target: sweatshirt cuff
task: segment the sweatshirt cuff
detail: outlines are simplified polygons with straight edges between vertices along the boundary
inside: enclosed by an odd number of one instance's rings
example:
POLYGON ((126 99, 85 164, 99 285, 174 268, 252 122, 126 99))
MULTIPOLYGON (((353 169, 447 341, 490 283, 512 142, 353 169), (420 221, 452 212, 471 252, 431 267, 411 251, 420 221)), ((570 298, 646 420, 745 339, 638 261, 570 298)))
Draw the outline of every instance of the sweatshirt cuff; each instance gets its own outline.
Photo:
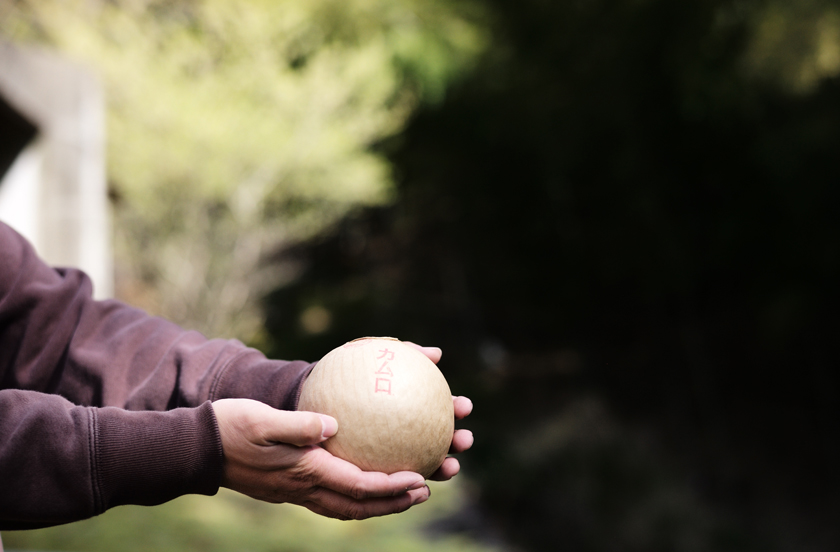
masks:
POLYGON ((92 409, 91 427, 96 443, 95 447, 93 488, 96 514, 122 504, 157 505, 185 494, 213 495, 217 492, 222 478, 224 457, 221 439, 212 405, 209 400, 196 408, 180 408, 164 412, 148 411, 126 411, 115 407, 92 409))
POLYGON ((243 355, 233 360, 227 368, 221 373, 210 391, 210 399, 214 401, 226 398, 247 398, 259 401, 278 409, 291 411, 296 410, 303 384, 315 364, 303 361, 288 361, 270 360, 255 351, 250 354, 243 355))

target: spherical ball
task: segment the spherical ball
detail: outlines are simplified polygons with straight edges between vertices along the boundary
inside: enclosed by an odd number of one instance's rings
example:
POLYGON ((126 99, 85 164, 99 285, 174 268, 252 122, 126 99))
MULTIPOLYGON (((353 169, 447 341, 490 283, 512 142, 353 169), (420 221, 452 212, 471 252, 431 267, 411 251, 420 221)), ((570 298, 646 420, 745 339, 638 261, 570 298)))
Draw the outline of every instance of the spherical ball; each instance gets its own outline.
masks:
POLYGON ((358 339, 335 349, 318 362, 304 384, 298 410, 312 411, 332 416, 338 420, 338 433, 322 444, 329 452, 354 464, 365 471, 379 471, 390 473, 406 470, 428 477, 441 465, 449 449, 454 431, 454 412, 451 391, 441 371, 420 351, 396 339, 379 337, 358 339))

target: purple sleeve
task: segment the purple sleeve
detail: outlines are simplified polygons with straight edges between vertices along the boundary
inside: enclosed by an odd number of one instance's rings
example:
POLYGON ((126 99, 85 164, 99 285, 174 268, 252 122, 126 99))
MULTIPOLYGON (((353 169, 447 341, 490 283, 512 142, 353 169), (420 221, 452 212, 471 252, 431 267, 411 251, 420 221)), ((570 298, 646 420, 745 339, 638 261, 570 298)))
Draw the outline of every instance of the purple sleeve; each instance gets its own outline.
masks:
POLYGON ((90 517, 119 504, 158 504, 187 493, 215 494, 222 474, 223 452, 210 400, 231 397, 249 397, 279 408, 296 409, 301 383, 311 368, 310 363, 274 361, 234 340, 211 340, 116 301, 93 301, 90 282, 81 271, 47 267, 20 236, 0 222, 0 492, 0 529, 23 528, 48 525, 90 517))

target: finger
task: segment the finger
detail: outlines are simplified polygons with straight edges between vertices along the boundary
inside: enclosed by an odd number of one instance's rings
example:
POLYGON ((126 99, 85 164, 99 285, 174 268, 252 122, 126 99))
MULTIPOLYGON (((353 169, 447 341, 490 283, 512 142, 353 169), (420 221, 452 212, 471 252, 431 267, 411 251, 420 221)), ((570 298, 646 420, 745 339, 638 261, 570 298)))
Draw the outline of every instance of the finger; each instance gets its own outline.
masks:
POLYGON ((327 451, 317 447, 309 453, 308 461, 312 462, 312 472, 314 476, 314 484, 358 500, 380 497, 391 497, 403 494, 407 491, 415 490, 426 485, 422 476, 416 473, 405 471, 392 474, 386 474, 382 472, 366 472, 351 463, 334 456, 327 451))
POLYGON ((442 350, 437 347, 425 347, 421 346, 409 341, 405 341, 404 343, 413 347, 428 357, 433 363, 437 364, 440 360, 442 356, 442 350))
POLYGON ((461 396, 453 396, 453 403, 455 415, 455 419, 463 419, 471 413, 473 409, 473 403, 469 398, 461 396))
POLYGON ((325 488, 316 489, 310 496, 308 501, 304 505, 313 511, 339 519, 350 519, 359 520, 402 512, 414 505, 424 502, 430 497, 429 487, 425 485, 420 488, 406 492, 394 497, 381 497, 358 500, 325 488))
POLYGON ((350 519, 350 518, 328 509, 314 502, 309 501, 301 504, 303 506, 315 513, 325 517, 346 521, 350 519))
POLYGON ((447 457, 442 464, 429 478, 430 480, 437 481, 447 481, 459 473, 460 469, 460 462, 455 458, 451 457, 447 457))
POLYGON ((474 442, 474 437, 471 431, 463 429, 459 429, 454 432, 452 443, 449 452, 452 453, 460 453, 470 448, 474 442))
POLYGON ((312 412, 298 411, 285 411, 270 409, 270 411, 265 411, 262 418, 257 422, 260 433, 266 442, 274 444, 281 443, 303 446, 319 443, 334 435, 337 430, 337 421, 329 416, 312 412))

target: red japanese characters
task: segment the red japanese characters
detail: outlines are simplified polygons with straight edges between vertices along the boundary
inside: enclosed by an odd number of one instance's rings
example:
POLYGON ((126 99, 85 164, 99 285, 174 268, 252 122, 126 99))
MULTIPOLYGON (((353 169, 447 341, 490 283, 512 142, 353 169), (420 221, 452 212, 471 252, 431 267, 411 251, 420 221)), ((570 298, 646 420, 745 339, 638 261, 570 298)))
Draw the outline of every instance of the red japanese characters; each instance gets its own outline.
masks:
POLYGON ((446 456, 454 430, 454 413, 450 389, 440 370, 424 355, 414 348, 392 338, 363 338, 348 343, 331 351, 316 365, 303 387, 298 409, 331 415, 338 420, 338 433, 323 444, 328 451, 366 470, 392 473, 405 470, 418 472, 427 478, 438 468, 446 456))

